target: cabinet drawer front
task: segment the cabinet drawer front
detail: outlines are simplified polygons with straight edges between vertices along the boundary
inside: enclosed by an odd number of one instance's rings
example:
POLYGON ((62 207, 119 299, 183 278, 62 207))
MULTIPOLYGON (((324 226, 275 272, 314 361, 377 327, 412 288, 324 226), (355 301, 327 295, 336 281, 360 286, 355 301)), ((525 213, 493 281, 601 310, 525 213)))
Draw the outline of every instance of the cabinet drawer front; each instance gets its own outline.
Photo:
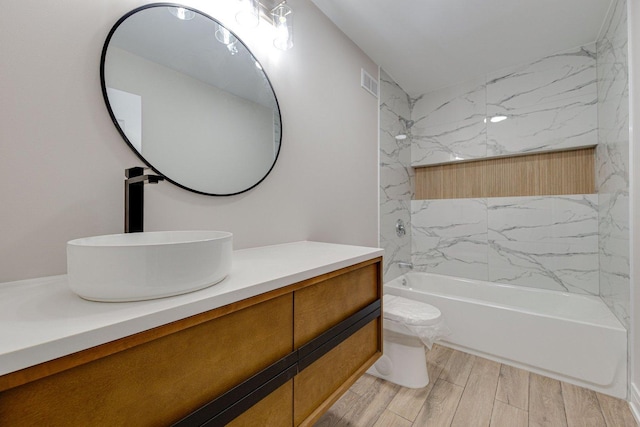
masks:
POLYGON ((289 380, 287 383, 280 387, 228 424, 229 427, 253 427, 257 426, 266 427, 281 427, 292 426, 293 420, 293 409, 291 404, 293 397, 293 380, 289 380))
POLYGON ((380 353, 378 340, 380 324, 380 318, 376 318, 298 374, 294 379, 294 425, 310 425, 318 417, 353 384, 358 377, 376 360, 380 353))
POLYGON ((55 425, 109 426, 122 425, 153 426, 166 425, 178 420, 292 351, 292 295, 287 294, 112 355, 0 393, 0 420, 10 426, 55 425))
POLYGON ((296 291, 294 295, 294 347, 299 347, 373 302, 380 297, 379 278, 380 263, 376 262, 328 279, 296 291))

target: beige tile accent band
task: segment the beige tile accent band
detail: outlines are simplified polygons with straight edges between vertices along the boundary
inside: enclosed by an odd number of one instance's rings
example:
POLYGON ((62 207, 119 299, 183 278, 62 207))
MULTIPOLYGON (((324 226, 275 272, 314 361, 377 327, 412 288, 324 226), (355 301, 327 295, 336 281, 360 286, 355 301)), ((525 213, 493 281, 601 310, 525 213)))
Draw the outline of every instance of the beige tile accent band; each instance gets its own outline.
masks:
POLYGON ((415 200, 434 199, 500 197, 575 194, 590 194, 595 192, 595 147, 575 150, 515 156, 415 168, 416 189, 415 200))

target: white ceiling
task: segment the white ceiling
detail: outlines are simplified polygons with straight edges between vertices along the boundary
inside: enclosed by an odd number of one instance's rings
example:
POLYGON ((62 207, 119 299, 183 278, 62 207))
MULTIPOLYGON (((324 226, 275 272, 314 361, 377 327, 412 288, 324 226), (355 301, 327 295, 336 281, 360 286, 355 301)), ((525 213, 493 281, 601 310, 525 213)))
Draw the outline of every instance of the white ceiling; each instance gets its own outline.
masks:
POLYGON ((433 90, 452 85, 506 67, 520 64, 556 52, 594 42, 597 38, 612 0, 312 0, 339 28, 388 73, 410 96, 418 96, 433 90))

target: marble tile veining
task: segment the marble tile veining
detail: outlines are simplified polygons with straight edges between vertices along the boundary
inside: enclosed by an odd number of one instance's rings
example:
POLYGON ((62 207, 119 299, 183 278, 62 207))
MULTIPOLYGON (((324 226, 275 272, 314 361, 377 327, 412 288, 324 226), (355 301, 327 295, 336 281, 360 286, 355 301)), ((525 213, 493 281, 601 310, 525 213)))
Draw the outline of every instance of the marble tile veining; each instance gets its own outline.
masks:
POLYGON ((596 43, 546 56, 528 64, 505 69, 489 74, 487 78, 487 105, 500 108, 507 112, 534 105, 555 104, 570 98, 589 96, 595 99, 596 93, 596 43))
POLYGON ((486 114, 486 87, 484 78, 477 78, 458 85, 445 88, 431 92, 426 95, 416 99, 412 118, 417 126, 424 128, 436 125, 440 125, 468 120, 483 120, 486 114))
POLYGON ((488 216, 489 240, 501 240, 508 241, 587 245, 597 248, 598 238, 598 195, 567 195, 565 196, 514 197, 488 199, 488 216))
POLYGON ((502 156, 516 154, 548 151, 589 146, 595 146, 597 142, 597 104, 595 95, 587 95, 579 97, 566 99, 546 104, 538 104, 519 108, 515 110, 506 110, 497 106, 488 106, 488 113, 489 117, 503 115, 509 118, 499 123, 487 123, 487 156, 502 156))
POLYGON ((489 281, 516 285, 570 292, 597 295, 599 275, 598 264, 598 250, 597 246, 573 244, 555 244, 531 242, 489 241, 489 281))
POLYGON ((483 280, 488 280, 487 257, 487 208, 486 199, 456 199, 450 200, 411 201, 412 231, 412 259, 415 270, 483 280))
POLYGON ((385 281, 390 280, 404 273, 398 269, 398 262, 408 262, 411 258, 410 227, 411 222, 410 211, 410 201, 413 195, 413 183, 414 175, 413 170, 410 166, 411 137, 410 120, 412 103, 408 95, 381 69, 380 77, 380 244, 385 250, 383 272, 385 281), (397 219, 404 221, 407 232, 405 236, 397 236, 395 228, 397 219), (399 140, 394 137, 401 133, 409 135, 407 139, 399 140))
POLYGON ((489 269, 490 281, 548 289, 597 295, 599 290, 598 247, 598 195, 567 195, 562 196, 490 198, 488 203, 489 269))
POLYGON ((526 65, 503 70, 489 75, 487 85, 487 115, 490 117, 502 115, 508 119, 497 123, 487 122, 487 156, 496 156, 529 152, 546 151, 577 147, 597 145, 597 109, 596 54, 595 43, 567 51, 547 56, 526 65))
POLYGON ((412 257, 416 270, 532 287, 597 295, 599 291, 598 246, 598 195, 566 195, 561 196, 492 198, 484 199, 448 199, 411 202, 412 238, 412 257))
POLYGON ((546 56, 527 64, 500 70, 483 77, 425 94, 417 99, 412 114, 414 125, 414 140, 411 153, 411 165, 424 166, 453 161, 592 146, 598 143, 596 43, 546 56), (494 123, 490 119, 496 116, 506 116, 506 120, 494 123))
POLYGON ((448 162, 460 160, 483 158, 487 156, 486 145, 486 126, 483 119, 471 119, 459 122, 455 122, 423 128, 416 124, 411 151, 411 166, 418 166, 448 162))
POLYGON ((601 37, 597 42, 598 133, 599 144, 596 151, 596 177, 599 196, 599 232, 600 296, 626 327, 630 326, 630 284, 629 215, 629 88, 627 50, 627 21, 625 0, 614 0, 609 15, 605 21, 601 37))

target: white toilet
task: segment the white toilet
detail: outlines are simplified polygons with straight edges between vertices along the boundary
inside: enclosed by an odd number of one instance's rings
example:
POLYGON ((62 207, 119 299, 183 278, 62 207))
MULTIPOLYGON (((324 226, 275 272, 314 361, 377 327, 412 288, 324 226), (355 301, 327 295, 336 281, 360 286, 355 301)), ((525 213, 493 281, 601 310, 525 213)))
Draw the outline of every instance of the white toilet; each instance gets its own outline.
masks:
POLYGON ((440 310, 428 304, 393 295, 385 294, 383 298, 383 337, 384 341, 383 356, 366 372, 375 376, 408 388, 422 388, 429 384, 429 379, 427 370, 425 345, 430 346, 437 339, 447 334, 448 330, 444 324, 440 310))

